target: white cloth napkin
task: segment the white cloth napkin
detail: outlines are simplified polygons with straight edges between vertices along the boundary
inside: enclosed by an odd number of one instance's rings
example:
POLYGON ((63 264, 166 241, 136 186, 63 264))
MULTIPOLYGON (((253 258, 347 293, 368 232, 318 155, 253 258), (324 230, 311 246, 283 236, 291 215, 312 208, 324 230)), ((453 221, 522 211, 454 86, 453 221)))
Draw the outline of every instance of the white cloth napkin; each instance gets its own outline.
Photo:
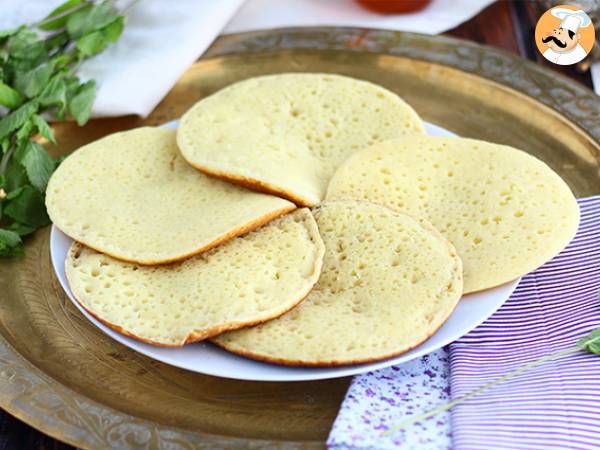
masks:
MULTIPOLYGON (((493 0, 435 0, 425 9, 416 13, 400 15, 378 14, 366 10, 351 0, 231 0, 142 0, 129 11, 127 25, 119 41, 100 55, 82 65, 79 73, 83 79, 94 78, 98 84, 98 94, 91 114, 96 117, 134 114, 146 117, 173 86, 179 77, 208 47, 222 31, 232 32, 291 26, 333 25, 384 28, 435 34, 451 29, 474 15, 493 0)), ((0 30, 40 19, 64 0, 1 0, 0 30)), ((118 0, 119 6, 127 5, 132 0, 118 0)))
MULTIPOLYGON (((176 82, 180 76, 208 47, 241 5, 244 0, 142 0, 129 11, 126 27, 119 41, 101 54, 83 64, 79 71, 81 79, 95 79, 98 84, 98 92, 92 113, 94 117, 134 114, 145 117, 150 113, 176 82)), ((0 18, 0 30, 41 19, 64 0, 2 0, 0 18)), ((118 6, 127 6, 131 0, 119 0, 118 6)))
POLYGON ((227 22, 244 1, 242 0, 179 0, 175 1, 157 0, 143 0, 132 8, 122 36, 118 43, 101 54, 83 64, 80 71, 81 77, 97 79, 99 83, 98 96, 93 108, 94 116, 109 116, 129 114, 147 116, 167 93, 186 69, 208 48, 227 22))

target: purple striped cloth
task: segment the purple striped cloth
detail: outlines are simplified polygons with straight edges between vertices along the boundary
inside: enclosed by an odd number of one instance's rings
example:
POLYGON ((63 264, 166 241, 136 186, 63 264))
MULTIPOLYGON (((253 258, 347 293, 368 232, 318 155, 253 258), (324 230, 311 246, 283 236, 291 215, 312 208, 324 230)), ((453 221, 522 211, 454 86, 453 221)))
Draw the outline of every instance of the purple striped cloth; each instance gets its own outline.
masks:
MULTIPOLYGON (((600 304, 598 300, 600 285, 600 196, 579 200, 582 218, 577 236, 562 253, 536 271, 524 277, 513 295, 489 320, 450 346, 450 381, 452 397, 456 398, 540 357, 571 346, 581 337, 600 325, 600 304)), ((453 446, 454 450, 535 449, 600 449, 600 356, 579 352, 541 365, 454 408, 452 412, 453 446)))

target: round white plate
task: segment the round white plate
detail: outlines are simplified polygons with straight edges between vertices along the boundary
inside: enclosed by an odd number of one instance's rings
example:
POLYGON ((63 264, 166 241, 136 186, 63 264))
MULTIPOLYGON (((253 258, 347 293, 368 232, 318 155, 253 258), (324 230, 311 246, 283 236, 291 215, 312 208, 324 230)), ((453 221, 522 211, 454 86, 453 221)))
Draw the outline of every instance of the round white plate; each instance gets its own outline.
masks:
MULTIPOLYGON (((52 225, 51 236, 51 257, 54 268, 61 285, 75 306, 96 326, 109 336, 124 345, 147 356, 168 364, 200 373, 227 378, 262 381, 292 381, 325 379, 349 376, 398 364, 411 360, 440 348, 466 334, 485 320, 501 306, 517 286, 518 280, 483 292, 466 295, 462 298, 452 315, 434 335, 424 343, 411 351, 396 357, 373 363, 349 366, 318 368, 289 367, 255 361, 229 353, 209 343, 195 343, 179 348, 161 348, 136 341, 106 327, 84 310, 74 299, 67 283, 64 268, 65 259, 72 240, 64 234, 56 227, 52 225)), ((427 124, 427 130, 430 135, 453 136, 449 131, 431 124, 427 124)), ((173 127, 177 124, 172 122, 165 126, 173 127)))

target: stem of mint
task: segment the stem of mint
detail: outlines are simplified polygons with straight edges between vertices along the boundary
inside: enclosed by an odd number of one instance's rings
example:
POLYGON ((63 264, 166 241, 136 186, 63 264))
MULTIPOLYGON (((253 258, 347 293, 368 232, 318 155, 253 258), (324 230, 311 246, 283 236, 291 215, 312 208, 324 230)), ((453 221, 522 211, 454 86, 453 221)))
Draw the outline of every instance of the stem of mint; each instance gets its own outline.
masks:
MULTIPOLYGON (((592 331, 577 341, 574 347, 561 350, 540 358, 508 373, 503 376, 484 385, 458 398, 419 415, 412 417, 401 423, 381 433, 381 436, 387 436, 406 428, 416 423, 429 418, 441 412, 449 410, 453 407, 470 399, 492 388, 509 380, 522 373, 546 362, 553 360, 581 351, 586 351, 600 356, 600 328, 597 328, 592 331)), ((597 295, 600 301, 600 290, 597 295)))

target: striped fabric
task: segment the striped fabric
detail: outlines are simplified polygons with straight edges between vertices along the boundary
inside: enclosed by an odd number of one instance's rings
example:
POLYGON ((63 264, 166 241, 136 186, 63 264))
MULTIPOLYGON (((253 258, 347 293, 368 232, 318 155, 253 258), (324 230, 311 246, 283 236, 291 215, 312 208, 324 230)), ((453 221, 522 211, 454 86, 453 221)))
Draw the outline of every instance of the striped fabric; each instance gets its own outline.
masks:
MULTIPOLYGON (((600 197, 579 200, 582 218, 578 235, 561 254, 535 272, 524 277, 518 288, 505 305, 483 324, 450 346, 451 373, 450 378, 452 397, 456 398, 508 372, 540 357, 571 346, 581 337, 600 325, 600 304, 598 300, 600 285, 600 197)), ((533 449, 600 449, 600 356, 580 352, 543 364, 452 409, 453 446, 454 450, 533 449)))

